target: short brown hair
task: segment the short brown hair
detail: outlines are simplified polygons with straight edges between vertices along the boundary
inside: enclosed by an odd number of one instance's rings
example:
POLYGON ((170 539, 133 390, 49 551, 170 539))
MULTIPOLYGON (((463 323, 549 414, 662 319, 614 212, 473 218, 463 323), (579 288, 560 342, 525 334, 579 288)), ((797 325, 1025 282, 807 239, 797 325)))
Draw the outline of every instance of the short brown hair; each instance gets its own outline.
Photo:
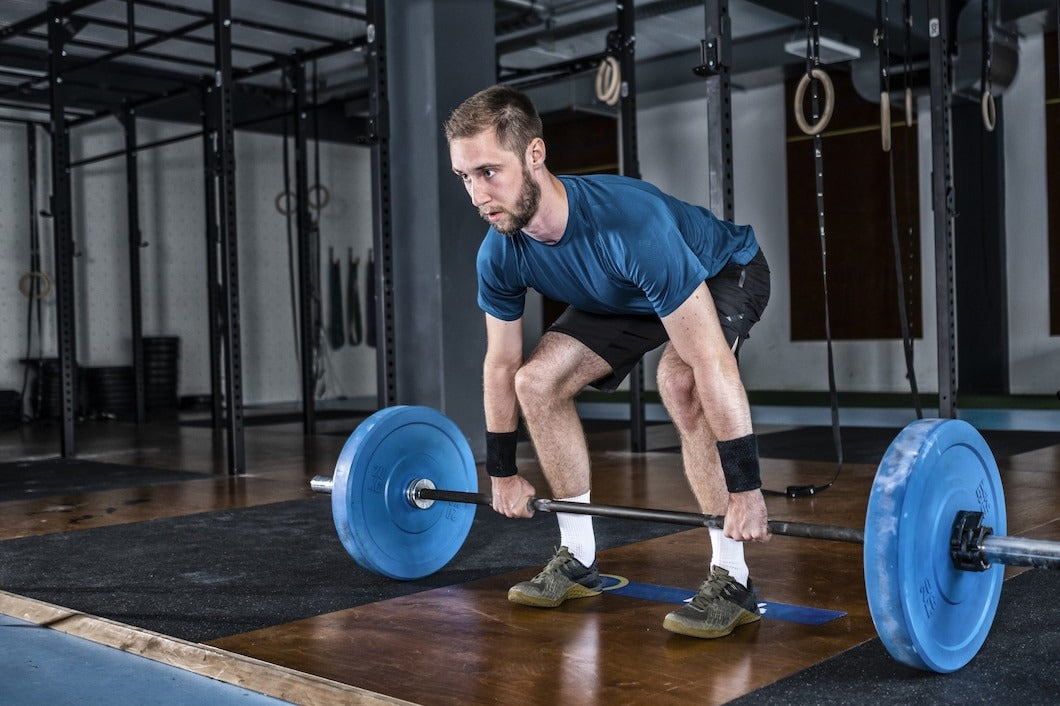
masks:
POLYGON ((506 86, 494 85, 475 94, 466 100, 452 112, 444 127, 447 141, 474 136, 491 127, 495 128, 499 145, 521 156, 532 140, 543 136, 541 120, 531 99, 522 92, 506 86))

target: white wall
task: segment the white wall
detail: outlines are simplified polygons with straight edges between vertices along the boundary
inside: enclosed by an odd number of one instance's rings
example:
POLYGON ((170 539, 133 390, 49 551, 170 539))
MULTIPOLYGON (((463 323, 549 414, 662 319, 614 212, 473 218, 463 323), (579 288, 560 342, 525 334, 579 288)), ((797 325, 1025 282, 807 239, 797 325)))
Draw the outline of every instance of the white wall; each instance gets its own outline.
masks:
MULTIPOLYGON (((144 335, 181 337, 180 395, 209 393, 204 183, 201 140, 196 138, 140 153, 139 172, 142 282, 144 335)), ((274 200, 283 187, 281 138, 240 131, 236 135, 236 190, 244 392, 244 402, 254 404, 301 399, 301 386, 285 219, 276 209, 274 200)), ((124 161, 122 157, 74 169, 72 180, 74 237, 78 254, 75 264, 76 319, 79 363, 86 366, 131 365, 131 313, 129 299, 127 215, 124 161)), ((0 135, 10 168, 4 171, 0 200, 0 282, 7 283, 0 295, 0 387, 20 389, 22 371, 17 359, 25 355, 25 301, 15 289, 20 275, 28 269, 29 252, 24 128, 3 126, 0 135)), ((321 143, 321 181, 330 189, 330 203, 320 212, 322 296, 326 326, 329 303, 327 260, 329 245, 342 262, 343 303, 348 272, 348 247, 360 260, 360 291, 363 317, 365 269, 372 229, 370 153, 361 147, 321 143)), ((375 350, 364 345, 326 348, 323 398, 375 395, 375 350)), ((123 135, 115 121, 100 121, 73 132, 72 160, 123 147, 123 135)), ((195 130, 191 126, 139 121, 140 143, 195 130)), ((54 295, 44 301, 44 354, 55 357, 54 295)), ((54 272, 50 221, 42 221, 43 270, 54 272)), ((39 162, 47 167, 47 152, 39 162)))
POLYGON ((1048 267, 1048 214, 1046 209, 1045 116, 1045 80, 1042 36, 1033 36, 1020 41, 1021 57, 1019 74, 1004 95, 1004 107, 1006 171, 1006 218, 1008 298, 1009 306, 1010 386, 1014 393, 1051 394, 1060 388, 1060 337, 1049 336, 1048 267))

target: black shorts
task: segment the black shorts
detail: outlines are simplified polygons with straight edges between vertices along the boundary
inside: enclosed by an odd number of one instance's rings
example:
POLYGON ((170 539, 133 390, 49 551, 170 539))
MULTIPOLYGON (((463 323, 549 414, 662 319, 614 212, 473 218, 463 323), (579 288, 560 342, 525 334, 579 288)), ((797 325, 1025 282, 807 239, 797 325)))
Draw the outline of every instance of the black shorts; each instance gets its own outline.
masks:
MULTIPOLYGON (((668 335, 657 315, 602 315, 588 313, 569 306, 547 330, 572 336, 610 364, 613 373, 593 382, 592 386, 601 390, 615 390, 644 355, 668 341, 668 335)), ((770 296, 770 270, 763 254, 760 250, 747 265, 728 264, 715 276, 706 281, 715 304, 722 330, 729 345, 737 355, 742 342, 748 338, 750 329, 761 317, 770 296)))

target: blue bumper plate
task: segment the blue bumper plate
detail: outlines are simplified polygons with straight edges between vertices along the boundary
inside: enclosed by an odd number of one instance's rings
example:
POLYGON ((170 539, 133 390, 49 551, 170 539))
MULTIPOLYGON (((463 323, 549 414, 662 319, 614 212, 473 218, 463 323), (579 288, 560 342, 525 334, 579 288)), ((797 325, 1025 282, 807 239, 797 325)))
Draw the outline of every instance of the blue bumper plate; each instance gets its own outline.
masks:
POLYGON ((983 522, 1001 536, 1007 531, 1004 497, 998 469, 990 449, 977 430, 963 421, 934 419, 914 421, 898 435, 885 454, 874 481, 866 515, 864 561, 867 598, 873 621, 886 648, 896 660, 913 668, 950 673, 964 666, 975 656, 987 637, 1000 597, 1004 567, 996 564, 983 573, 954 568, 950 555, 950 539, 958 510, 983 511, 983 522))
POLYGON ((425 509, 418 508, 408 497, 408 489, 416 480, 428 480, 440 489, 477 493, 476 465, 468 443, 456 424, 436 410, 418 406, 394 406, 376 412, 359 425, 347 440, 337 462, 333 476, 332 511, 337 533, 347 552, 362 566, 376 573, 400 580, 418 579, 438 571, 453 558, 465 541, 474 517, 476 505, 437 501, 425 509))

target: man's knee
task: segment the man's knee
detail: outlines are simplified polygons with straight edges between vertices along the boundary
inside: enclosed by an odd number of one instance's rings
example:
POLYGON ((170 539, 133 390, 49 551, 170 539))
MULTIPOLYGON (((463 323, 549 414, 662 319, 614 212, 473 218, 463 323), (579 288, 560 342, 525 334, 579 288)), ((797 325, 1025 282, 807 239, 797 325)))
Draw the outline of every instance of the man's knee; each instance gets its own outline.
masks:
POLYGON ((695 422, 700 414, 700 406, 693 373, 690 367, 671 365, 660 366, 657 379, 660 395, 667 409, 678 425, 695 422))
POLYGON ((524 364, 516 373, 514 381, 516 396, 523 410, 531 409, 542 401, 555 399, 558 393, 557 386, 557 381, 547 365, 531 360, 524 364))

